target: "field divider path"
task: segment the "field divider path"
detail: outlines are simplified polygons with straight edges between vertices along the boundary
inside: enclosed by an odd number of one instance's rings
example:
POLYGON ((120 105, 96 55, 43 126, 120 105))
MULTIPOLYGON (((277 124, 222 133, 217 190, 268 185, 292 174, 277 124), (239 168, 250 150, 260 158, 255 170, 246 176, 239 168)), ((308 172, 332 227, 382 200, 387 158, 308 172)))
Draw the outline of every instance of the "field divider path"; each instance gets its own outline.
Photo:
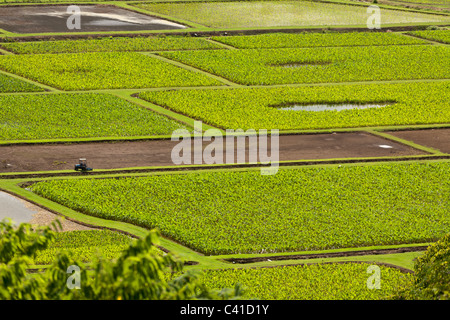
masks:
MULTIPOLYGON (((392 83, 393 84, 398 83, 433 82, 445 82, 450 80, 449 78, 445 78, 441 79, 412 79, 390 80, 377 80, 357 81, 335 82, 329 82, 307 83, 301 83, 279 84, 255 85, 250 85, 234 84, 234 87, 257 88, 266 88, 289 87, 305 87, 316 86, 330 86, 351 85, 368 84, 366 85, 375 84, 388 84, 392 83)), ((200 70, 204 72, 206 71, 200 70)), ((224 87, 225 89, 228 87, 224 87)))
POLYGON ((403 36, 419 39, 426 41, 431 43, 430 44, 441 46, 448 46, 449 44, 442 42, 437 41, 415 35, 409 34, 406 32, 400 32, 400 34, 405 35, 403 36))
MULTIPOLYGON (((109 93, 111 94, 128 101, 149 110, 168 117, 172 119, 183 123, 187 125, 192 128, 194 127, 194 123, 195 119, 191 118, 179 113, 174 112, 170 110, 144 100, 135 96, 140 92, 134 92, 132 93, 120 91, 114 91, 109 93)), ((206 124, 202 124, 204 130, 213 129, 218 129, 222 131, 221 129, 217 128, 211 126, 206 124)))
MULTIPOLYGON (((0 73, 4 74, 9 76, 34 85, 49 91, 57 93, 64 92, 61 90, 41 83, 18 75, 13 73, 7 72, 3 70, 0 70, 0 73)), ((5 93, 3 94, 7 94, 9 93, 5 93)))
POLYGON ((0 53, 3 55, 14 55, 14 53, 7 50, 4 50, 6 49, 0 47, 0 53))
POLYGON ((425 251, 431 243, 420 243, 416 244, 404 244, 396 246, 391 245, 357 248, 347 248, 308 252, 303 251, 301 252, 294 252, 276 253, 261 255, 256 254, 238 255, 226 255, 214 256, 218 259, 233 263, 244 264, 248 264, 257 262, 270 261, 299 260, 305 260, 325 258, 336 258, 347 257, 364 256, 388 254, 396 254, 410 252, 418 252, 425 251))
POLYGON ((190 66, 186 64, 163 57, 155 54, 149 53, 142 53, 141 51, 141 54, 149 55, 150 56, 166 62, 171 64, 185 69, 191 71, 204 74, 205 75, 215 79, 223 83, 228 86, 233 87, 243 87, 245 86, 230 81, 230 80, 224 78, 205 71, 195 67, 190 66))
POLYGON ((239 50, 239 48, 217 41, 210 38, 205 38, 204 40, 211 43, 222 46, 223 47, 227 49, 234 50, 239 50))
MULTIPOLYGON (((104 89, 76 90, 67 91, 55 88, 2 70, 0 72, 24 81, 31 83, 49 90, 50 91, 38 92, 0 92, 0 96, 5 95, 20 95, 43 94, 68 93, 92 93, 121 94, 125 93, 129 95, 147 91, 187 90, 199 90, 230 89, 231 85, 223 86, 201 86, 179 87, 157 87, 133 89, 126 88, 104 89)), ((414 79, 410 80, 390 80, 368 81, 343 82, 329 83, 309 83, 287 84, 263 85, 242 85, 233 83, 232 87, 247 88, 264 88, 318 86, 336 86, 343 85, 366 84, 377 84, 427 82, 443 82, 450 81, 450 79, 414 79)), ((367 127, 359 127, 355 128, 338 128, 310 130, 287 130, 283 132, 287 134, 292 133, 330 132, 333 131, 358 131, 365 130, 367 127)), ((436 125, 430 124, 425 124, 423 125, 404 125, 381 127, 375 127, 383 130, 392 128, 395 129, 403 127, 404 129, 420 127, 426 128, 443 127, 448 127, 450 124, 440 124, 436 125)), ((220 81, 229 81, 226 79, 220 79, 220 81)), ((214 76, 214 75, 207 73, 208 76, 214 76)), ((195 70, 203 72, 202 70, 195 70)))

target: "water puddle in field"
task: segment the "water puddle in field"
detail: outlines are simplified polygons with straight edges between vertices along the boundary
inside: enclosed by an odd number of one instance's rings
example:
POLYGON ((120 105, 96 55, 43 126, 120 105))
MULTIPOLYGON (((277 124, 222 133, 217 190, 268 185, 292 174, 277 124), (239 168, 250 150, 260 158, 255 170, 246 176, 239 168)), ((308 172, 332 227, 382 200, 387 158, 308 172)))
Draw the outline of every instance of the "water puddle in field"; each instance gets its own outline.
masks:
POLYGON ((15 197, 3 192, 0 192, 0 221, 6 218, 10 218, 16 225, 25 222, 29 222, 33 217, 36 211, 31 210, 26 206, 24 202, 15 197))
MULTIPOLYGON (((185 27, 173 22, 157 18, 144 15, 137 16, 128 16, 125 14, 118 14, 102 12, 92 12, 84 11, 80 13, 81 18, 89 18, 92 20, 85 24, 89 25, 102 26, 115 26, 141 24, 155 23, 178 27, 185 27)), ((66 19, 72 14, 64 11, 56 11, 52 12, 45 12, 44 15, 66 19)), ((33 13, 36 15, 43 15, 43 13, 33 13)))
POLYGON ((77 9, 72 8, 68 5, 51 5, 3 6, 0 12, 0 28, 15 33, 79 32, 116 31, 164 30, 175 29, 185 29, 186 26, 157 17, 148 15, 109 5, 91 5, 79 5, 77 9), (68 22, 74 23, 77 20, 80 24, 79 28, 72 29, 68 22), (74 16, 79 19, 69 20, 69 18, 74 16))
POLYGON ((86 23, 86 25, 97 26, 125 26, 134 25, 134 23, 120 21, 114 20, 100 19, 102 20, 96 20, 86 23))
POLYGON ((311 104, 307 105, 297 104, 293 104, 281 106, 276 106, 277 110, 288 111, 311 111, 315 112, 328 111, 336 111, 361 109, 376 108, 380 108, 388 106, 394 103, 392 102, 383 103, 357 104, 350 103, 340 104, 311 104))

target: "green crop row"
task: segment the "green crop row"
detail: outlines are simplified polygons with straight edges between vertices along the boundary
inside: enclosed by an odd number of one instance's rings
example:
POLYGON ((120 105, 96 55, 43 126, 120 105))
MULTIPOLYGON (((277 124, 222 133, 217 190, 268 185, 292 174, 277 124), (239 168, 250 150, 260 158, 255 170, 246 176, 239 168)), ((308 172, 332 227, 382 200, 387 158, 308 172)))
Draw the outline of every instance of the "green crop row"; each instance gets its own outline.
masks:
POLYGON ((293 87, 259 88, 242 88, 207 90, 166 91, 140 93, 138 97, 203 121, 214 126, 226 129, 277 129, 281 130, 300 129, 317 129, 374 126, 417 124, 446 123, 450 122, 450 110, 448 103, 450 96, 450 81, 435 83, 419 83, 376 84, 333 86, 293 87), (333 111, 326 111, 280 110, 276 106, 327 104, 353 104, 373 103, 387 106, 374 108, 333 111))
POLYGON ((436 41, 441 42, 448 44, 450 44, 450 30, 426 30, 422 31, 413 31, 409 32, 409 34, 423 38, 436 41))
POLYGON ((56 234, 56 238, 49 245, 47 249, 38 251, 37 255, 33 259, 33 263, 38 265, 49 264, 53 262, 57 253, 64 251, 69 252, 72 258, 86 262, 91 262, 96 256, 100 256, 106 259, 112 259, 116 258, 129 246, 133 239, 123 234, 106 230, 90 230, 88 231, 74 231, 60 232, 56 234))
POLYGON ((44 91, 44 89, 35 85, 15 78, 4 74, 0 73, 0 92, 35 92, 44 91))
POLYGON ((385 80, 426 79, 445 79, 450 78, 450 48, 445 46, 413 45, 415 46, 383 46, 361 47, 348 47, 285 49, 284 48, 274 49, 213 50, 198 52, 162 52, 158 54, 193 66, 240 84, 253 85, 262 85, 308 83, 343 82, 385 80))
POLYGON ((383 266, 379 266, 380 270, 380 285, 379 289, 370 286, 375 284, 370 279, 368 288, 367 282, 373 272, 368 273, 369 264, 363 263, 350 263, 336 264, 318 264, 274 267, 270 268, 250 268, 219 270, 205 270, 202 279, 203 284, 208 288, 232 288, 239 282, 243 287, 244 293, 243 298, 250 299, 273 300, 372 300, 385 299, 394 294, 397 290, 410 284, 412 278, 411 274, 404 273, 397 269, 383 266))
POLYGON ((274 176, 261 175, 259 171, 230 172, 206 172, 116 179, 79 179, 38 182, 31 187, 37 194, 81 212, 102 218, 127 222, 149 228, 158 227, 164 235, 207 254, 254 253, 327 249, 408 243, 421 243, 435 240, 447 233, 450 227, 450 217, 447 212, 450 205, 450 162, 433 163, 407 163, 381 164, 369 166, 309 167, 294 169, 280 169, 274 176))
POLYGON ((426 44, 426 41, 405 36, 401 34, 393 33, 352 32, 350 33, 303 33, 297 34, 275 33, 246 36, 226 36, 214 37, 211 39, 239 48, 246 49, 269 48, 290 48, 313 47, 357 46, 401 45, 426 44))
POLYGON ((91 53, 56 54, 28 55, 16 55, 0 56, 0 69, 23 76, 54 87, 66 90, 110 89, 125 88, 139 88, 162 87, 219 85, 223 84, 205 75, 184 69, 153 57, 133 52, 93 52, 91 53))
MULTIPOLYGON (((361 6, 345 5, 341 3, 328 3, 313 1, 206 1, 167 3, 157 3, 145 2, 134 5, 145 10, 169 16, 213 28, 250 28, 273 27, 303 26, 307 27, 314 26, 353 26, 357 25, 366 27, 370 14, 367 13, 367 6, 361 6)), ((383 25, 390 24, 408 24, 445 22, 449 21, 449 17, 438 15, 380 8, 383 25)))
POLYGON ((146 51, 190 50, 209 49, 220 49, 224 47, 204 40, 200 38, 176 37, 139 37, 133 38, 121 37, 119 38, 110 38, 88 39, 56 41, 23 42, 9 43, 0 44, 4 49, 21 54, 68 53, 93 52, 146 51))
POLYGON ((20 140, 93 137, 141 136, 170 134, 173 130, 184 127, 180 123, 112 95, 87 93, 85 94, 49 94, 27 95, 16 95, 0 96, 0 140, 20 140))

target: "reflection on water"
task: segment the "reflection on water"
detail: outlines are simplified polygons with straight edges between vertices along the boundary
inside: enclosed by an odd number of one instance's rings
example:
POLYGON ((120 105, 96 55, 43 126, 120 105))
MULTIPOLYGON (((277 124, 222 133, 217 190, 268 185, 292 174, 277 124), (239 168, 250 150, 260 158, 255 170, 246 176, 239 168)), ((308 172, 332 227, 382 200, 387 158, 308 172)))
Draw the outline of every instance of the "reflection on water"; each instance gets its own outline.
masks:
POLYGON ((85 23, 86 25, 101 26, 127 26, 134 25, 134 23, 120 21, 116 20, 103 19, 99 19, 97 20, 96 20, 85 23))
POLYGON ((350 104, 346 103, 344 104, 315 104, 305 105, 295 104, 284 106, 275 107, 279 110, 288 111, 335 111, 348 110, 357 109, 378 108, 385 107, 393 103, 366 104, 350 104))

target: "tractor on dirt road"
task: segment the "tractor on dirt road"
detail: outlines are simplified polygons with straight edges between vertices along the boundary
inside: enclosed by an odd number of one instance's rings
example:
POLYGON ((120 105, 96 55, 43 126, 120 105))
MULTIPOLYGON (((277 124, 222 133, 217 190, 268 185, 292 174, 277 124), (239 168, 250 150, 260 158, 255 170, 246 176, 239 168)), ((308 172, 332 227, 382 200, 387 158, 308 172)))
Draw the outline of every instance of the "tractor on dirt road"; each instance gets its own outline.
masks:
POLYGON ((92 171, 93 169, 87 166, 87 162, 86 158, 80 158, 79 160, 79 164, 76 164, 74 169, 76 170, 74 171, 80 171, 84 172, 88 171, 92 171))

